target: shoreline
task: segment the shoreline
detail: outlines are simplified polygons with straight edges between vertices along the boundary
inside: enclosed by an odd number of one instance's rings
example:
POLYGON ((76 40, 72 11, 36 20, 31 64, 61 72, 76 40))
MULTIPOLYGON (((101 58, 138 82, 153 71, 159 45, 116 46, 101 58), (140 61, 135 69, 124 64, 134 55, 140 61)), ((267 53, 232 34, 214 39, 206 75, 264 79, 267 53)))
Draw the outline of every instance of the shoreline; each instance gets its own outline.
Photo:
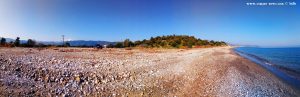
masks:
POLYGON ((232 48, 232 50, 238 55, 248 60, 250 60, 250 61, 255 63, 263 68, 273 74, 280 79, 288 84, 292 87, 299 91, 300 89, 300 80, 299 80, 291 75, 285 74, 288 73, 283 71, 278 67, 275 66, 269 65, 268 61, 267 63, 263 62, 268 60, 262 60, 258 59, 253 56, 253 57, 246 54, 246 53, 235 50, 236 47, 232 48))
POLYGON ((72 50, 72 48, 66 48, 64 52, 56 49, 45 49, 40 51, 35 49, 19 48, 8 48, 0 49, 0 95, 5 96, 36 96, 43 95, 58 96, 62 95, 73 96, 154 96, 207 96, 283 96, 293 97, 299 95, 300 93, 282 81, 273 74, 257 64, 247 59, 240 56, 233 51, 231 47, 216 47, 214 48, 181 49, 163 50, 147 50, 135 49, 131 50, 119 49, 108 49, 98 50, 79 48, 72 50))

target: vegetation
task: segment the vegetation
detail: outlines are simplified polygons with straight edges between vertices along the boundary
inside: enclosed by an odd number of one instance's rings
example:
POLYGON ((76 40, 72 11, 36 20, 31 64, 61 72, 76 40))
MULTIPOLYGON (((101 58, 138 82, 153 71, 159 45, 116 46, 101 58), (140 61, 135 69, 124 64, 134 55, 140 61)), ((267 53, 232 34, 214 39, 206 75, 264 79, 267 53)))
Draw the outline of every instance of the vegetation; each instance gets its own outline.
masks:
POLYGON ((70 47, 72 45, 68 42, 66 42, 65 46, 68 47, 70 47))
POLYGON ((6 40, 7 39, 3 37, 2 39, 1 37, 1 41, 0 46, 3 47, 49 47, 53 45, 45 45, 41 43, 37 43, 36 41, 32 39, 28 39, 27 42, 22 44, 20 38, 21 37, 18 37, 14 40, 16 41, 11 41, 7 42, 6 40))
POLYGON ((124 47, 133 47, 134 45, 134 43, 128 39, 125 39, 123 45, 124 43, 124 47))
POLYGON ((13 47, 14 46, 14 42, 10 41, 11 42, 7 42, 6 38, 2 37, 1 40, 0 47, 13 47))
POLYGON ((116 43, 115 47, 118 48, 123 48, 124 47, 122 42, 117 42, 119 43, 116 43))
POLYGON ((6 44, 6 39, 5 38, 1 38, 1 46, 5 46, 6 44))
POLYGON ((20 45, 20 39, 21 38, 17 37, 14 43, 14 46, 19 47, 20 45))
MULTIPOLYGON (((137 47, 156 48, 185 48, 204 47, 219 46, 223 46, 227 45, 225 42, 221 41, 206 40, 198 39, 193 36, 181 35, 170 35, 166 36, 162 36, 152 37, 151 38, 147 40, 148 39, 133 41, 126 39, 122 42, 118 42, 114 44, 110 44, 104 47, 111 48, 137 47)), ((41 43, 37 43, 36 41, 32 39, 28 39, 26 44, 21 44, 20 39, 18 36, 14 42, 12 41, 9 43, 7 43, 5 38, 1 38, 1 44, 0 46, 11 47, 45 47, 54 46, 52 45, 45 45, 41 43)), ((58 47, 69 47, 72 45, 68 42, 64 44, 66 45, 55 45, 58 47)), ((84 45, 82 46, 77 46, 80 47, 93 47, 84 45)), ((97 45, 94 46, 98 47, 97 45)))
POLYGON ((26 46, 28 47, 32 47, 36 46, 36 41, 32 40, 33 39, 28 39, 26 46))
POLYGON ((127 47, 137 47, 135 46, 142 47, 159 48, 191 48, 195 47, 212 46, 223 46, 227 45, 225 42, 221 41, 215 41, 211 40, 211 41, 206 40, 198 39, 193 36, 181 35, 170 35, 166 36, 162 36, 152 37, 148 40, 145 39, 141 41, 140 40, 133 42, 128 39, 126 39, 123 43, 121 42, 118 43, 114 46, 118 48, 127 47))

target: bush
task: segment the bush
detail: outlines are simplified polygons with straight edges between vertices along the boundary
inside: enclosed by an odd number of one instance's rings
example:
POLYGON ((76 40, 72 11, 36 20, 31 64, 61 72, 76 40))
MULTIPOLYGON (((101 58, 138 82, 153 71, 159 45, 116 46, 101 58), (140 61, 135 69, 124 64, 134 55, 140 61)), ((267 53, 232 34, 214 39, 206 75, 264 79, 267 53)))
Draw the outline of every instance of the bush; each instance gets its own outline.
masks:
MULTIPOLYGON (((166 36, 162 36, 152 37, 148 40, 144 39, 143 41, 136 41, 134 42, 134 46, 142 46, 153 47, 172 48, 191 48, 195 46, 207 46, 209 45, 214 46, 218 46, 227 45, 226 43, 222 41, 223 42, 216 41, 210 40, 212 41, 198 39, 193 36, 181 35, 170 35, 166 36)), ((124 42, 125 47, 127 47, 130 41, 129 39, 126 39, 124 42)))
POLYGON ((6 44, 6 39, 5 38, 1 38, 1 46, 5 46, 6 44))
POLYGON ((119 43, 116 43, 115 47, 118 48, 123 48, 124 47, 122 42, 117 42, 119 43))
POLYGON ((26 46, 28 47, 32 47, 36 46, 36 41, 32 40, 33 39, 28 39, 26 46))
POLYGON ((20 46, 20 39, 21 38, 17 37, 14 43, 14 46, 18 46, 16 47, 20 46))
POLYGON ((125 39, 123 43, 123 46, 126 47, 133 47, 134 45, 134 43, 128 39, 125 39))

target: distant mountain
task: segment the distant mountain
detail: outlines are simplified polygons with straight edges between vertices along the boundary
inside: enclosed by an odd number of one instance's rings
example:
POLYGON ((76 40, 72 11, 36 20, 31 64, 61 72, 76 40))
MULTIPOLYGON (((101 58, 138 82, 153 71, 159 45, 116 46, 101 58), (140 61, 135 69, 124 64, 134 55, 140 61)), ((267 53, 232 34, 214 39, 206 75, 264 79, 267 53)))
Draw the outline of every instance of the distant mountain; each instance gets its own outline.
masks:
MULTIPOLYGON (((14 39, 9 38, 5 38, 7 43, 8 42, 14 41, 14 39)), ((1 40, 3 37, 0 37, 1 40)))
POLYGON ((233 46, 248 47, 260 47, 257 45, 250 45, 240 44, 236 44, 228 43, 228 45, 233 46))
POLYGON ((116 42, 101 41, 97 41, 89 40, 90 41, 82 40, 75 40, 71 41, 68 41, 68 44, 69 42, 71 46, 84 46, 82 45, 89 46, 94 46, 98 44, 103 45, 116 44, 116 42))
MULTIPOLYGON (((70 43, 71 46, 94 46, 98 44, 102 45, 106 45, 113 44, 113 45, 117 43, 115 42, 104 41, 100 41, 88 40, 89 41, 83 40, 71 40, 73 41, 68 41, 66 42, 70 43)), ((59 41, 38 41, 36 42, 41 43, 47 45, 60 45, 63 43, 59 41)), ((4 38, 6 39, 6 43, 7 42, 15 41, 15 39, 9 38, 4 38)), ((20 40, 21 42, 21 44, 27 43, 27 40, 20 40)), ((0 38, 2 38, 1 36, 0 38)))
MULTIPOLYGON (((71 46, 94 46, 98 44, 103 45, 116 44, 116 42, 101 41, 97 41, 89 40, 90 41, 82 40, 71 40, 73 41, 68 41, 66 42, 70 43, 71 46)), ((39 41, 39 43, 42 43, 48 45, 61 45, 62 43, 63 42, 53 41, 39 41)))
POLYGON ((63 42, 53 41, 38 41, 38 43, 41 43, 47 45, 61 45, 62 43, 63 42))

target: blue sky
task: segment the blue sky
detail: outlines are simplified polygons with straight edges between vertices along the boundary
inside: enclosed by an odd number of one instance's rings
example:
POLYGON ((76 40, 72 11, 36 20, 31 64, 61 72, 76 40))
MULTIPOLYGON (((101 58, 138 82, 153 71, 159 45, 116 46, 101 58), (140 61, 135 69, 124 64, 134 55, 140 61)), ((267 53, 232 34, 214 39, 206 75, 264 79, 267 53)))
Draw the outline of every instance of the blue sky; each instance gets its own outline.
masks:
POLYGON ((152 36, 167 35, 175 34, 182 35, 192 35, 202 39, 215 40, 222 40, 234 44, 250 45, 269 46, 300 46, 300 13, 299 2, 292 0, 214 0, 0 0, 0 36, 14 38, 18 36, 22 39, 26 39, 31 38, 36 40, 49 41, 59 41, 64 34, 68 40, 95 40, 120 41, 127 38, 134 40, 146 39, 152 36), (294 6, 247 6, 246 2, 294 2, 298 4, 294 6))

